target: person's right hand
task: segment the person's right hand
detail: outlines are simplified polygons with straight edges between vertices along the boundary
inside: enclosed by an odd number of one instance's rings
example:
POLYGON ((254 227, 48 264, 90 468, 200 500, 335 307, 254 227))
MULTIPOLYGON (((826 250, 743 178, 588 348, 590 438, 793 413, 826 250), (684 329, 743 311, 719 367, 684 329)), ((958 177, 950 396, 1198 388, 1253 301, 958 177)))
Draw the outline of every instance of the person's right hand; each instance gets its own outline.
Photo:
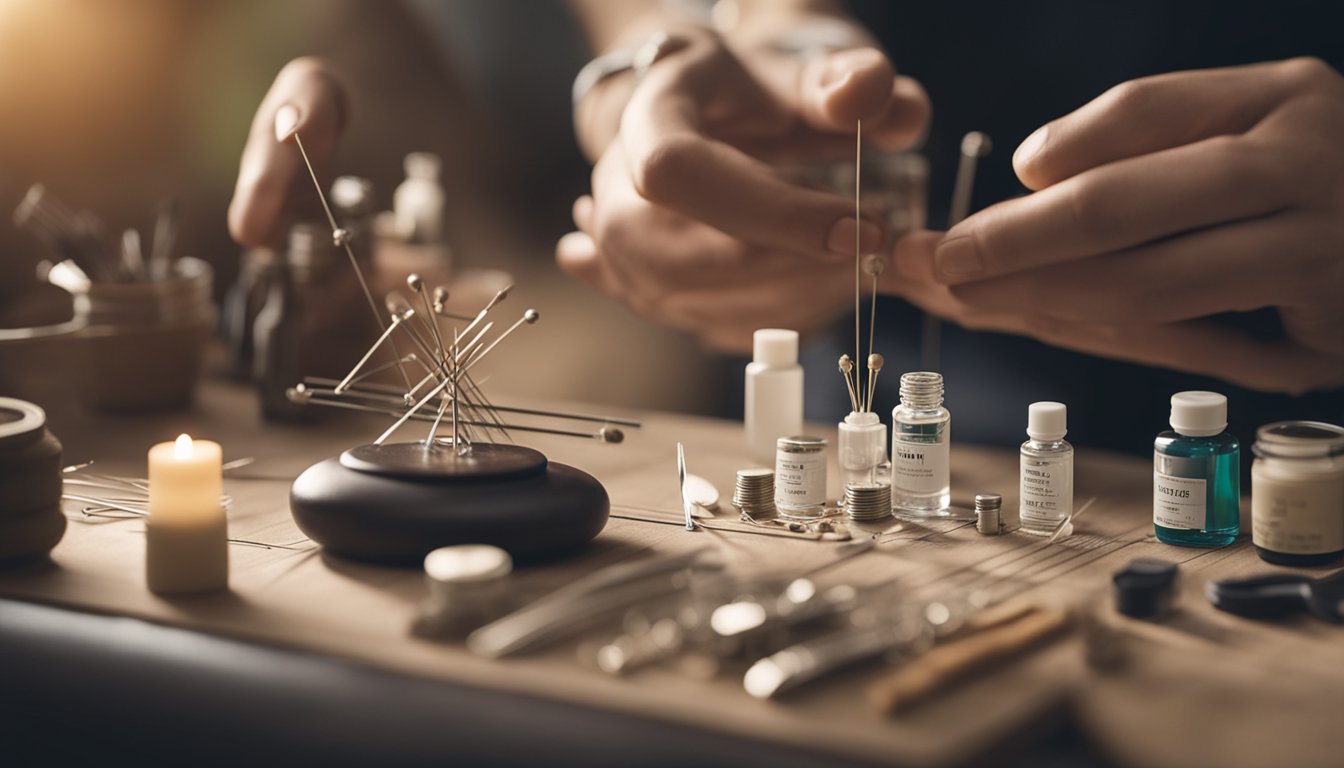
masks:
POLYGON ((298 148, 290 138, 300 132, 304 146, 315 166, 320 166, 334 150, 346 120, 347 104, 344 88, 321 59, 301 58, 289 63, 281 70, 256 112, 242 157, 234 195, 228 213, 229 229, 235 240, 246 247, 273 244, 281 238, 278 229, 280 216, 295 180, 307 174, 298 148))
POLYGON ((692 332, 710 347, 746 350, 756 327, 781 326, 806 331, 822 327, 843 312, 853 294, 853 274, 842 265, 855 257, 856 237, 865 254, 879 249, 884 233, 866 214, 857 228, 852 197, 800 187, 785 180, 769 163, 852 157, 856 120, 864 120, 864 138, 873 146, 888 150, 908 147, 922 134, 929 115, 928 99, 916 81, 897 76, 881 51, 865 47, 808 56, 766 48, 736 50, 706 29, 677 32, 686 43, 653 64, 624 107, 615 137, 603 148, 592 175, 592 194, 576 201, 573 212, 578 231, 564 236, 556 248, 560 267, 651 320, 692 332))

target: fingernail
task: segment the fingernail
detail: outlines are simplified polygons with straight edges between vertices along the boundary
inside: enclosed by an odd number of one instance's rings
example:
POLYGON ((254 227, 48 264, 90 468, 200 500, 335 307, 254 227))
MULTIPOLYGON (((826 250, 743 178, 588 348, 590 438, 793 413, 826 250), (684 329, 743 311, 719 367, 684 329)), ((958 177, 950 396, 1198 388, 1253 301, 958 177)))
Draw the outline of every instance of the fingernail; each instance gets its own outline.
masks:
POLYGON ((1047 126, 1042 126, 1027 137, 1016 150, 1013 157, 1013 163, 1015 167, 1025 164, 1041 150, 1047 137, 1047 126))
MULTIPOLYGON (((844 217, 835 222, 829 230, 825 245, 831 253, 839 255, 854 255, 856 251, 856 219, 852 217, 844 217)), ((881 228, 869 221, 857 222, 858 252, 864 254, 872 253, 880 249, 882 238, 881 228)))
POLYGON ((276 111, 274 124, 276 140, 283 143, 295 133, 300 115, 298 109, 292 105, 284 104, 276 111))
POLYGON ((967 235, 946 240, 938 247, 935 257, 935 266, 940 276, 953 277, 960 277, 972 275, 983 271, 983 265, 973 238, 967 235))

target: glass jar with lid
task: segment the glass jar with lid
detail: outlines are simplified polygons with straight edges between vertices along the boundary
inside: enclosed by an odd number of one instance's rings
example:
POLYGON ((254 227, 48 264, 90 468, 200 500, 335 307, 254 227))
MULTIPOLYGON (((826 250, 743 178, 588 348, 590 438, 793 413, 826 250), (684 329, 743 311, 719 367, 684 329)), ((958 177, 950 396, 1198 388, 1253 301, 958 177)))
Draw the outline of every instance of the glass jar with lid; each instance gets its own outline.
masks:
POLYGON ((1260 427, 1252 450, 1257 457, 1252 466, 1252 537, 1257 552, 1263 560, 1280 565, 1307 566, 1328 564, 1344 556, 1344 427, 1312 421, 1283 421, 1260 427))

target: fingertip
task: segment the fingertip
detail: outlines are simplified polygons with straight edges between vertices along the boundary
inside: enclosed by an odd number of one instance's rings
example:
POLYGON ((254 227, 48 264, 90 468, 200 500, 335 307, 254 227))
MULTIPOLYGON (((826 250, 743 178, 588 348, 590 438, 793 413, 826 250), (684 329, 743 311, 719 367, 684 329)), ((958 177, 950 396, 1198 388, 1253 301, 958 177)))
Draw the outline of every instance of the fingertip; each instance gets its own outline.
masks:
POLYGON ((852 215, 833 222, 827 234, 825 243, 828 258, 846 258, 857 253, 873 253, 881 247, 883 232, 879 225, 869 220, 856 220, 852 215))
POLYGON ((858 49, 833 53, 821 85, 821 114, 835 126, 847 127, 860 120, 875 121, 889 111, 893 94, 895 75, 894 69, 883 54, 875 49, 858 49))
POLYGON ((558 240, 556 248, 556 255, 557 263, 564 272, 578 278, 584 279, 596 269, 597 251, 595 243, 587 233, 575 231, 567 233, 558 240))
POLYGON ((277 142, 283 143, 289 140, 297 131, 301 116, 297 107, 292 104, 287 103, 276 109, 274 120, 274 131, 277 142))
POLYGON ((875 145, 882 149, 892 151, 903 150, 923 142, 931 119, 931 103, 927 93, 919 82, 910 77, 896 77, 893 84, 888 108, 869 134, 875 145))
POLYGON ((918 230, 909 233, 899 239, 894 245, 892 251, 892 262, 896 268, 895 272, 904 279, 927 283, 934 282, 934 258, 938 245, 943 239, 945 233, 934 231, 918 230))
POLYGON ((592 195, 583 195, 576 199, 572 206, 571 213, 573 222, 579 230, 590 233, 592 229, 591 224, 594 205, 594 201, 592 195))
POLYGON ((1013 154, 1012 162, 1015 172, 1024 185, 1036 192, 1049 185, 1050 181, 1044 171, 1044 165, 1041 161, 1044 148, 1049 137, 1049 125, 1037 129, 1021 142, 1013 154))

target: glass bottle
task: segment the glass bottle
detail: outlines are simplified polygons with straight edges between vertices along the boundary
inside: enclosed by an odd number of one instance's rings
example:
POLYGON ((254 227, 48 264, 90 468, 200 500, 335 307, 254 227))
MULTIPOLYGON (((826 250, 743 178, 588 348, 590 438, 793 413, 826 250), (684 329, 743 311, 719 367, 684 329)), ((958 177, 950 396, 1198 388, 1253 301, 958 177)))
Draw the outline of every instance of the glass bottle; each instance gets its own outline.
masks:
POLYGON ((1067 412, 1065 404, 1045 401, 1029 405, 1027 433, 1029 438, 1020 448, 1020 482, 1019 505, 1020 531, 1034 535, 1051 535, 1072 512, 1074 449, 1064 438, 1067 433, 1067 412))
POLYGON ((1253 544, 1261 559, 1280 565, 1303 567, 1327 565, 1344 557, 1344 427, 1321 422, 1285 421, 1262 426, 1252 447, 1256 458, 1251 467, 1251 523, 1253 544))
POLYGON ((914 518, 949 517, 950 490, 949 453, 950 429, 950 413, 942 406, 944 391, 942 374, 931 372, 910 372, 902 375, 899 391, 901 402, 893 411, 893 440, 891 462, 892 506, 897 515, 914 518))
POLYGON ((1221 394, 1210 392, 1182 392, 1171 396, 1171 429, 1158 434, 1154 446, 1154 526, 1157 539, 1168 544, 1196 547, 1220 547, 1233 543, 1239 534, 1239 441, 1226 432, 1227 398, 1221 394))

